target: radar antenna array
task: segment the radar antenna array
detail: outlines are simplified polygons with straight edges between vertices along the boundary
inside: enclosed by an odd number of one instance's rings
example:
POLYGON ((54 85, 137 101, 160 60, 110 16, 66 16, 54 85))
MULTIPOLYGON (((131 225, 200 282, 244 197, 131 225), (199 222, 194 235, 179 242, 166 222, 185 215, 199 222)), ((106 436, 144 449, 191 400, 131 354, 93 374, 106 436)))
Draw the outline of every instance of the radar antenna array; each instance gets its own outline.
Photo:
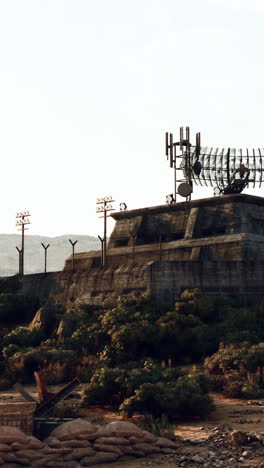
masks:
POLYGON ((165 153, 170 162, 170 167, 174 169, 174 196, 167 194, 167 203, 176 203, 176 194, 185 197, 188 202, 193 191, 193 185, 210 186, 215 188, 214 193, 216 195, 236 194, 240 193, 251 184, 254 189, 257 186, 261 187, 263 182, 264 162, 264 148, 246 150, 231 148, 213 148, 201 146, 201 137, 200 132, 196 134, 195 146, 190 143, 190 131, 189 127, 184 128, 180 127, 179 142, 174 142, 172 133, 166 132, 165 143, 165 153))

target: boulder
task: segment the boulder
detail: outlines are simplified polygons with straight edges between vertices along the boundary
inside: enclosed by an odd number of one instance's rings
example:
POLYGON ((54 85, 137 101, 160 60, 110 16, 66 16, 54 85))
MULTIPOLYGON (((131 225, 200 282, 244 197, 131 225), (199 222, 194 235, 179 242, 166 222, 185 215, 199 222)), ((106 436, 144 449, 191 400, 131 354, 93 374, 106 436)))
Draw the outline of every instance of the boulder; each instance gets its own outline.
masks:
POLYGON ((29 325, 28 328, 31 330, 37 330, 50 331, 55 323, 56 318, 53 310, 53 306, 46 304, 37 311, 33 319, 29 325))
POLYGON ((246 444, 247 442, 248 436, 247 438, 247 433, 245 432, 234 430, 229 435, 227 440, 230 445, 236 446, 240 446, 246 444))
POLYGON ((66 317, 65 317, 61 319, 58 325, 58 327, 56 331, 56 334, 58 337, 59 342, 63 342, 65 338, 70 337, 72 334, 75 328, 74 327, 74 323, 70 318, 66 317))

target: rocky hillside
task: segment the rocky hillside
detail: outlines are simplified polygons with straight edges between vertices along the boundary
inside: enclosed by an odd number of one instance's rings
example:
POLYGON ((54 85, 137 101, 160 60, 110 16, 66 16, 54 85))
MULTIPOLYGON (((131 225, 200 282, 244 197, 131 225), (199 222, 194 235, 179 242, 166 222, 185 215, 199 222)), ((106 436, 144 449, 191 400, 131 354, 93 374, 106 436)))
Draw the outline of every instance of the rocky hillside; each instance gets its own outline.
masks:
MULTIPOLYGON (((25 273, 38 273, 44 271, 44 250, 41 243, 45 245, 50 244, 47 253, 47 271, 58 271, 62 269, 64 265, 65 259, 71 255, 72 249, 68 239, 78 240, 75 248, 75 252, 80 252, 100 249, 99 241, 96 237, 81 235, 76 235, 68 234, 63 236, 53 237, 48 237, 33 235, 25 235, 25 273)), ((21 235, 17 234, 0 234, 0 276, 6 276, 18 273, 18 253, 15 246, 21 247, 21 235)))

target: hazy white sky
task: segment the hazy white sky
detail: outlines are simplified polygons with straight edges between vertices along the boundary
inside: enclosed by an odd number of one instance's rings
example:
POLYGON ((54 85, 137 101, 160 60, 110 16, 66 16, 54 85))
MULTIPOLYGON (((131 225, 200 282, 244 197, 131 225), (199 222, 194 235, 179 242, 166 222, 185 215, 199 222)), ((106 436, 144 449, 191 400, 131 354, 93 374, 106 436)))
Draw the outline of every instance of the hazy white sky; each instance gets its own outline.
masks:
MULTIPOLYGON (((173 192, 173 175, 164 156, 164 132, 168 130, 176 134, 180 125, 191 126, 191 135, 200 130, 203 145, 234 147, 264 147, 264 120, 261 116, 264 105, 264 2, 260 0, 71 0, 0 0, 0 108, 1 210, 0 233, 16 232, 15 221, 16 211, 28 209, 32 214, 31 234, 56 235, 71 233, 102 235, 102 222, 95 213, 95 200, 97 196, 112 195, 118 203, 125 200, 129 209, 165 203, 165 194, 173 192)), ((195 193, 196 199, 213 193, 209 189, 195 193)), ((264 192, 254 191, 258 196, 264 192)))

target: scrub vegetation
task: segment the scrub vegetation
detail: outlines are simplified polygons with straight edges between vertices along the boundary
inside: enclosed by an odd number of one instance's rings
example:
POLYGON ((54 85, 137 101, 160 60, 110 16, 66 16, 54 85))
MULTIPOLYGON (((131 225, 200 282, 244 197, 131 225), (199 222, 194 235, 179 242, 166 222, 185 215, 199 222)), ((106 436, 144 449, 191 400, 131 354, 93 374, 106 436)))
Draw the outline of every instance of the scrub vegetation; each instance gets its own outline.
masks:
MULTIPOLYGON (((252 396, 261 395, 264 388, 262 373, 264 366, 264 302, 234 298, 210 298, 197 289, 184 291, 170 307, 160 306, 150 296, 122 301, 114 308, 109 310, 83 304, 66 311, 52 304, 46 304, 39 316, 43 319, 27 322, 25 312, 19 327, 2 329, 0 341, 1 352, 0 367, 1 374, 0 389, 6 388, 16 382, 29 383, 33 381, 33 372, 43 370, 49 384, 64 382, 77 375, 86 384, 81 405, 110 405, 126 415, 131 416, 137 413, 148 414, 155 419, 166 418, 171 421, 181 417, 206 416, 213 408, 213 402, 209 394, 210 388, 221 391, 230 396, 252 396), (204 361, 205 373, 190 372, 191 364, 196 363, 202 367, 204 361)), ((12 293, 5 293, 5 308, 11 313, 16 303, 12 293), (6 301, 6 294, 12 296, 10 302, 6 301)))

